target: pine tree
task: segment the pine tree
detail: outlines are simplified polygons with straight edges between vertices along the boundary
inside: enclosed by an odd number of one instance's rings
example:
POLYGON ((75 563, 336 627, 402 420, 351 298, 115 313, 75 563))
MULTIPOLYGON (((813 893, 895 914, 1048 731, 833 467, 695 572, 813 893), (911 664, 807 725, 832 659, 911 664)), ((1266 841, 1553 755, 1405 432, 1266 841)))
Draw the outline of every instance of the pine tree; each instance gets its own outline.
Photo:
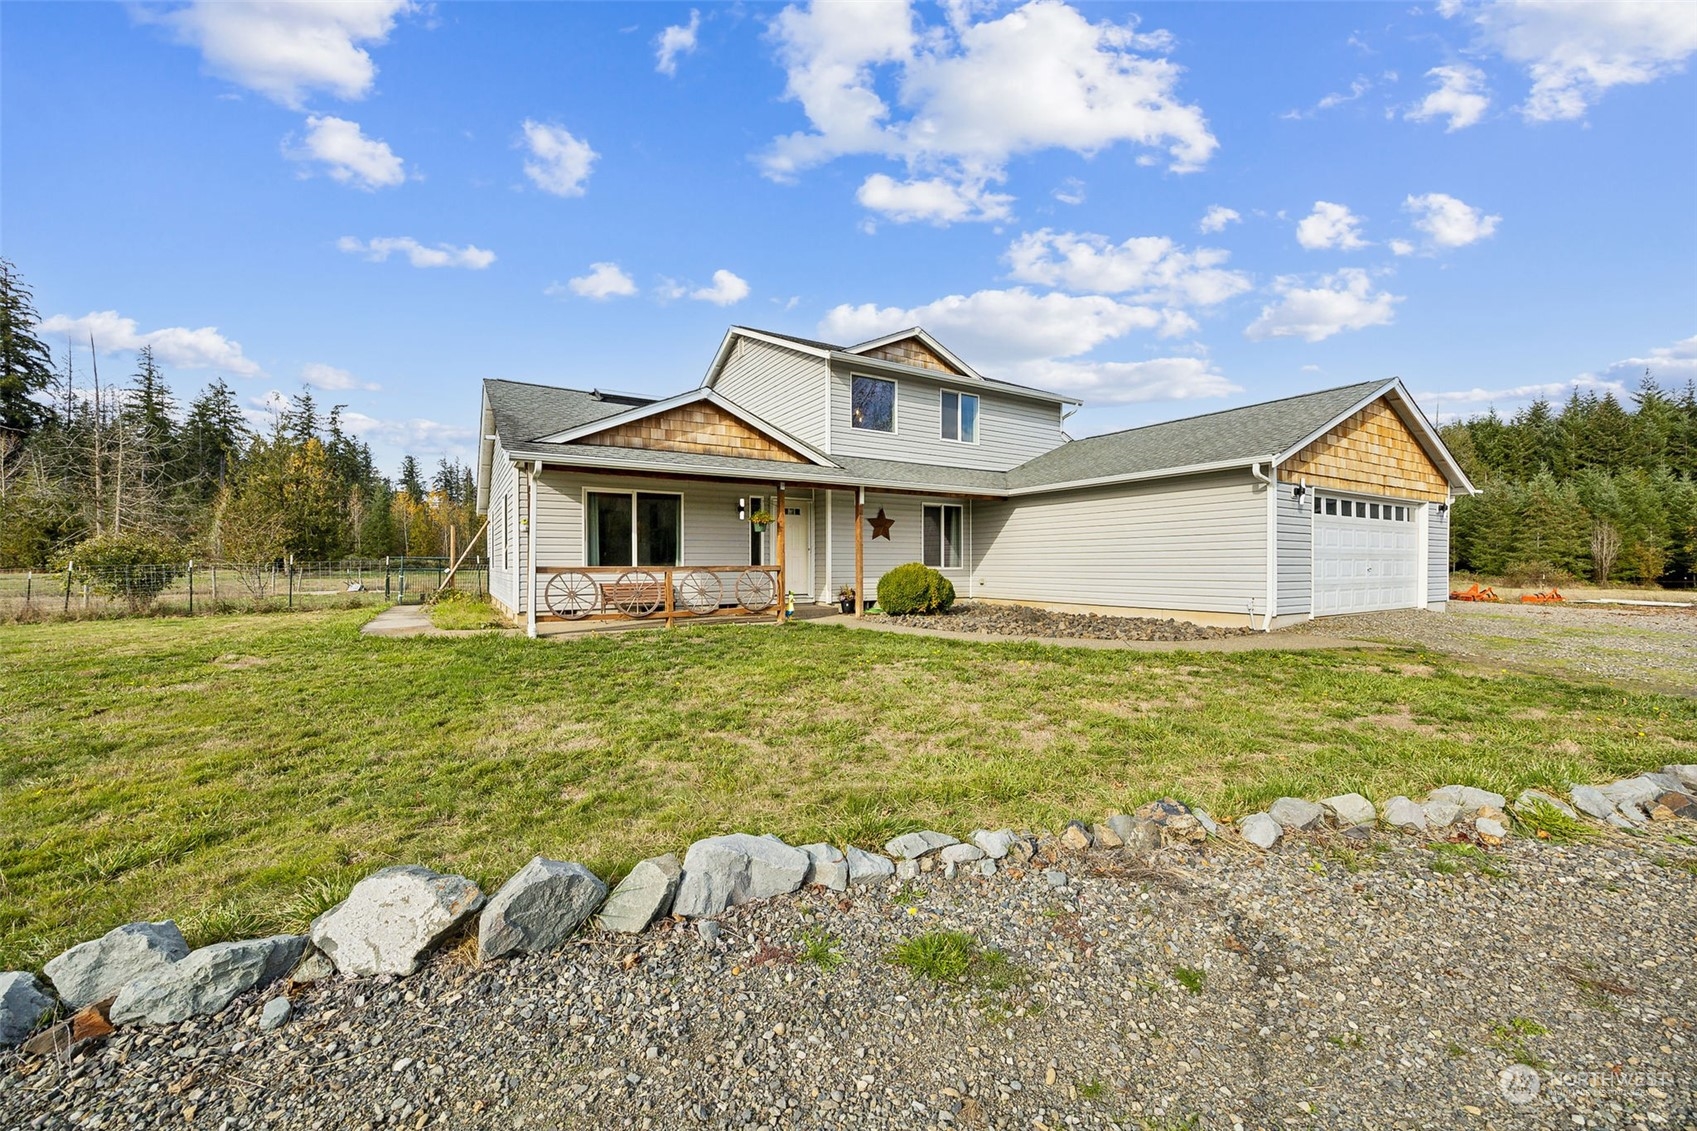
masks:
POLYGON ((49 349, 34 335, 39 318, 34 306, 34 297, 9 260, 0 257, 0 433, 12 433, 11 453, 14 458, 21 449, 21 441, 26 439, 50 418, 50 409, 35 399, 35 395, 47 391, 54 380, 49 349))

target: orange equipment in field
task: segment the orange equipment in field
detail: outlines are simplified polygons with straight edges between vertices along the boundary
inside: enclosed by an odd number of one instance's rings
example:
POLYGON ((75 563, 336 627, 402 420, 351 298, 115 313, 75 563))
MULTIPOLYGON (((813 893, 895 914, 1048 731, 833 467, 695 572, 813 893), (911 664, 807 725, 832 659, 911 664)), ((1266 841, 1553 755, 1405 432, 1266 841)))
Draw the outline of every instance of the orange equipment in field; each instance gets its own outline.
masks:
POLYGON ((1532 594, 1523 594, 1519 599, 1521 603, 1538 604, 1548 604, 1565 603, 1565 597, 1553 586, 1549 591, 1532 594))
POLYGON ((1451 600, 1477 602, 1498 602, 1502 600, 1495 593, 1493 588, 1489 587, 1482 588, 1475 582, 1466 590, 1459 590, 1451 591, 1449 595, 1451 600))

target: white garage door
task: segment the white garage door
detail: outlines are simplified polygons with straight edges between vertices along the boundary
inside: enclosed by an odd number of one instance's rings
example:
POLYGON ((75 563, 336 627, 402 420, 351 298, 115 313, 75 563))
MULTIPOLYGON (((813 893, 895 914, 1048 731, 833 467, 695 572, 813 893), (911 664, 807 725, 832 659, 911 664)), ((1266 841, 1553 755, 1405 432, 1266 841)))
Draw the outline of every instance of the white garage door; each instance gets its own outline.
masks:
POLYGON ((1313 536, 1313 614, 1318 616, 1418 606, 1419 552, 1414 505, 1316 493, 1313 536))

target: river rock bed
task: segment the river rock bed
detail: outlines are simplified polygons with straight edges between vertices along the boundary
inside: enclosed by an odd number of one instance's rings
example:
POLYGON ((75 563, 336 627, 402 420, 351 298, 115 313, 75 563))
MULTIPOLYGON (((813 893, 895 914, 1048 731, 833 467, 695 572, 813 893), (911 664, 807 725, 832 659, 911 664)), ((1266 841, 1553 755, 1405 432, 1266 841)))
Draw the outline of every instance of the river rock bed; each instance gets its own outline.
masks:
POLYGON ((1247 628, 1214 628, 1178 620, 1060 612, 1019 605, 996 605, 961 600, 943 614, 885 617, 889 623, 934 630, 1000 635, 1076 639, 1177 642, 1207 640, 1250 634, 1247 628))
POLYGON ((0 1127, 978 1128, 1536 1128, 1697 1126, 1697 850, 1674 835, 1614 835, 1587 847, 1517 840, 1491 851, 1379 831, 1367 842, 1337 834, 1294 835, 1265 855, 1220 842, 1148 853, 1051 846, 1028 866, 946 880, 940 870, 838 893, 812 889, 725 911, 715 943, 675 919, 637 937, 588 932, 561 951, 476 965, 474 937, 449 945, 412 977, 338 978, 247 994, 210 1019, 122 1031, 70 1058, 0 1055, 0 1127), (982 952, 1004 955, 998 978, 939 985, 888 959, 906 939, 963 931, 982 952), (261 1010, 287 993, 293 1017, 271 1032, 260 1027, 261 1010))

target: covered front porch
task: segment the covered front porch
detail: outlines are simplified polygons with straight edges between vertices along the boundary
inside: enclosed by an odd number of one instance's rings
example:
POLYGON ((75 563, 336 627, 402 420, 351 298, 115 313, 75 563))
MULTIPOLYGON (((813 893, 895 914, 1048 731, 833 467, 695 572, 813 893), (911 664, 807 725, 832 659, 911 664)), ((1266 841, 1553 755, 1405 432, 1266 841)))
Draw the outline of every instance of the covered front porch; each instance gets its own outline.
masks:
POLYGON ((491 514, 491 521, 511 526, 500 542, 514 549, 511 613, 522 617, 531 636, 541 625, 632 620, 670 623, 703 618, 762 617, 781 622, 789 609, 837 605, 849 589, 863 599, 848 606, 857 615, 873 601, 878 579, 897 564, 924 559, 939 567, 965 592, 969 588, 971 498, 868 488, 862 484, 611 473, 601 468, 540 463, 529 466, 521 477, 518 516, 491 514))

